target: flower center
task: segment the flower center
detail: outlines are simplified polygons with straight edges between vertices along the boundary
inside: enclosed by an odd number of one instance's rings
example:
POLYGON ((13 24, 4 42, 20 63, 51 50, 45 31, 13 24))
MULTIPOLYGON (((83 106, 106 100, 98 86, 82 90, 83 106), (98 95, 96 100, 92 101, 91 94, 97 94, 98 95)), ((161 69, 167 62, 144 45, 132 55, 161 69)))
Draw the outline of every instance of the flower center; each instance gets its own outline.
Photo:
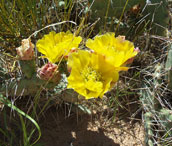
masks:
POLYGON ((111 50, 116 51, 116 47, 114 46, 109 46, 109 49, 113 49, 111 50))
POLYGON ((90 80, 95 81, 100 81, 101 77, 101 76, 96 70, 91 67, 85 67, 81 73, 81 74, 83 78, 85 82, 86 80, 86 82, 90 80))

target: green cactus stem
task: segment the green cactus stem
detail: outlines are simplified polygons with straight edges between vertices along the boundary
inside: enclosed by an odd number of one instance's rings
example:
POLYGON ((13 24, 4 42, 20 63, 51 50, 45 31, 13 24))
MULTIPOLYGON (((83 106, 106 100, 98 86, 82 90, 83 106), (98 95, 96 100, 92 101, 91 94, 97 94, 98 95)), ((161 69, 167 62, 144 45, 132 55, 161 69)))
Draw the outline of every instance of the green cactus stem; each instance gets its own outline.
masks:
POLYGON ((162 108, 159 113, 160 120, 163 121, 161 123, 163 130, 164 130, 168 133, 165 134, 168 136, 172 136, 172 110, 166 109, 167 108, 162 108))
MULTIPOLYGON (((127 12, 127 19, 125 23, 121 22, 120 25, 121 26, 120 33, 123 32, 128 32, 123 30, 134 30, 131 32, 139 31, 141 31, 145 26, 147 30, 149 30, 152 34, 161 35, 166 35, 166 30, 163 28, 167 28, 169 20, 167 7, 168 5, 167 0, 150 0, 149 3, 145 0, 129 0, 127 5, 125 8, 125 12, 127 12), (134 12, 136 7, 138 12, 134 12)), ((119 22, 124 7, 127 1, 125 0, 100 0, 92 1, 94 0, 89 0, 91 4, 92 3, 93 3, 91 9, 91 19, 94 21, 98 19, 99 18, 101 19, 98 24, 97 24, 100 29, 106 25, 104 24, 108 24, 107 30, 112 31, 113 31, 117 28, 115 28, 119 22)), ((133 35, 133 33, 130 34, 133 35)))
POLYGON ((168 85, 169 89, 172 89, 172 45, 169 46, 169 50, 168 54, 165 68, 166 68, 167 73, 166 78, 168 81, 168 85))
POLYGON ((31 79, 32 77, 36 72, 36 67, 35 60, 19 60, 19 65, 20 63, 21 70, 23 74, 26 78, 31 79))
POLYGON ((56 96, 56 102, 62 103, 60 102, 62 101, 69 102, 73 103, 78 102, 78 94, 72 90, 66 89, 65 77, 61 77, 63 78, 57 82, 51 82, 51 79, 49 82, 45 80, 41 80, 37 75, 36 73, 31 76, 33 77, 29 78, 24 77, 26 76, 19 77, 15 79, 10 79, 10 77, 4 78, 6 76, 6 72, 0 72, 2 76, 0 76, 5 80, 0 80, 0 94, 4 95, 4 96, 8 95, 9 96, 25 96, 29 95, 34 96, 39 92, 43 90, 41 89, 46 89, 54 91, 56 96))
POLYGON ((144 114, 144 120, 145 134, 145 142, 146 146, 154 146, 152 138, 154 135, 152 129, 152 121, 153 117, 152 119, 152 113, 148 112, 144 114))
POLYGON ((172 125, 172 110, 162 107, 162 106, 157 98, 159 90, 163 81, 162 78, 162 73, 164 68, 163 64, 157 64, 154 69, 154 72, 152 73, 152 77, 147 79, 147 81, 148 82, 144 83, 143 89, 144 88, 141 92, 140 100, 142 103, 143 107, 145 111, 144 117, 145 137, 145 145, 148 146, 154 146, 155 142, 155 140, 157 140, 156 143, 159 143, 163 145, 169 137, 170 139, 172 135, 172 129, 171 131, 172 125), (158 138, 157 136, 161 137, 161 139, 156 139, 158 138), (163 134, 163 139, 162 137, 163 134), (158 124, 158 128, 157 126, 158 124))
POLYGON ((57 83, 56 84, 52 83, 47 83, 47 81, 41 80, 35 75, 33 76, 31 76, 33 77, 29 79, 25 78, 19 78, 14 80, 10 82, 9 80, 8 85, 5 85, 5 83, 1 85, 0 86, 0 93, 2 93, 4 95, 8 94, 10 96, 18 96, 33 95, 37 93, 37 91, 38 91, 42 88, 46 88, 50 89, 54 88, 57 83))

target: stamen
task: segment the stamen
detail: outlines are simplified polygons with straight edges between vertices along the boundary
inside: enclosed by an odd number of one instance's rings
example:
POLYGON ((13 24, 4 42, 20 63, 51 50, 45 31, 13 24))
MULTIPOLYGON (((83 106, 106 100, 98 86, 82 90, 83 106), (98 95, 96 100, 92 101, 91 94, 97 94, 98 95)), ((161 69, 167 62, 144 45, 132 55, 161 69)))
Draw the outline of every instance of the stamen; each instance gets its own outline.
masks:
POLYGON ((86 67, 86 69, 85 67, 81 73, 82 76, 86 82, 90 80, 95 81, 100 81, 101 77, 101 75, 94 69, 90 67, 86 67))

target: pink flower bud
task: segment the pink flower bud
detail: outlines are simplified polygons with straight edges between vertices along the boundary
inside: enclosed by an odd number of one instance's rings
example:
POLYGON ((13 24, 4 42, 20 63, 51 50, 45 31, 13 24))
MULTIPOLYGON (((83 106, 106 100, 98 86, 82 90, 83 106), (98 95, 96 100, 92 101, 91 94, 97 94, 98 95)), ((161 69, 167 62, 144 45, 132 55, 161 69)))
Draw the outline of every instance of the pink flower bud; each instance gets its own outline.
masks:
POLYGON ((17 48, 16 47, 17 53, 18 55, 20 60, 32 60, 34 57, 34 45, 31 41, 30 39, 23 39, 21 43, 21 46, 17 48))
POLYGON ((56 64, 48 63, 46 64, 39 69, 38 68, 38 72, 37 73, 40 79, 49 81, 54 82, 58 82, 61 78, 61 76, 59 72, 58 71, 58 66, 56 64))

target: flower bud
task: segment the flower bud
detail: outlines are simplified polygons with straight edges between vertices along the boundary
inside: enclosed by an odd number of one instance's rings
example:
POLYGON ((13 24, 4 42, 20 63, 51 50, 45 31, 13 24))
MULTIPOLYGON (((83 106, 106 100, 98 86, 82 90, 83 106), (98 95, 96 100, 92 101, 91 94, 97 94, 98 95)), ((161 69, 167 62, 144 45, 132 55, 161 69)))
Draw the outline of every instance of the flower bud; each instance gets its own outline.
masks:
POLYGON ((46 64, 39 69, 38 68, 38 72, 37 73, 40 79, 50 81, 55 83, 60 81, 59 80, 61 79, 61 76, 58 70, 58 66, 56 64, 48 63, 46 64))
POLYGON ((21 46, 17 48, 16 48, 18 56, 19 56, 19 60, 32 60, 34 57, 34 45, 31 41, 30 39, 23 39, 21 43, 21 46))

